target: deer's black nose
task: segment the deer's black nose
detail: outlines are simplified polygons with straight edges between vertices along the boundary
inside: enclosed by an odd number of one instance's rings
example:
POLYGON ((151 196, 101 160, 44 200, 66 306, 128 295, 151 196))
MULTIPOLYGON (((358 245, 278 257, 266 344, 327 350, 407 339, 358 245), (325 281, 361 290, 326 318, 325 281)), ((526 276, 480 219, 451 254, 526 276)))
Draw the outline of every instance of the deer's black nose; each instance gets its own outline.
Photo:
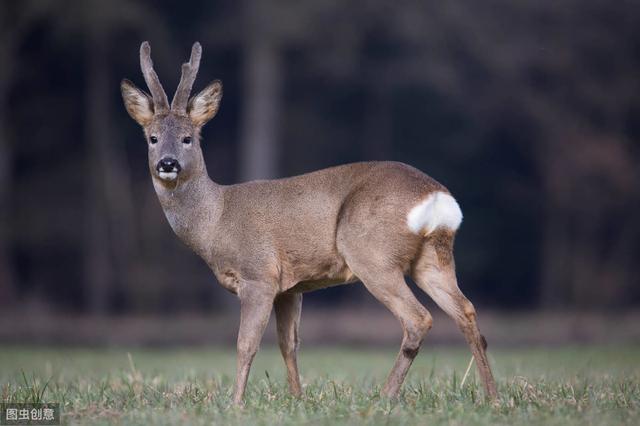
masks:
POLYGON ((158 172, 181 172, 181 166, 177 160, 169 157, 165 157, 159 161, 156 168, 158 172))

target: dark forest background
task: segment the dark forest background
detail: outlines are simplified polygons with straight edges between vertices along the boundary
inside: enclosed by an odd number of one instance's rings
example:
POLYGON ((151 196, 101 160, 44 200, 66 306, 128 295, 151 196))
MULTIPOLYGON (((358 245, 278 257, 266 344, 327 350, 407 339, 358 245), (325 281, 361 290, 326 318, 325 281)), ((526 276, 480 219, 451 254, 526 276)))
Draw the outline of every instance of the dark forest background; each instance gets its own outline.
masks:
MULTIPOLYGON (((140 41, 150 40, 156 69, 168 93, 173 93, 192 43, 198 39, 205 49, 195 92, 217 77, 224 82, 225 94, 219 115, 205 128, 203 146, 210 176, 219 183, 288 176, 346 162, 389 159, 410 163, 450 187, 466 216, 455 246, 461 287, 476 304, 504 310, 561 309, 611 310, 638 306, 640 294, 640 4, 633 0, 411 1, 261 0, 231 1, 28 0, 0 2, 0 310, 112 314, 133 313, 158 314, 222 311, 234 303, 202 262, 176 239, 167 225, 150 181, 142 132, 128 116, 120 100, 119 83, 125 76, 144 88, 138 57, 140 41)), ((360 286, 345 286, 308 295, 307 303, 339 305, 375 303, 360 286)))

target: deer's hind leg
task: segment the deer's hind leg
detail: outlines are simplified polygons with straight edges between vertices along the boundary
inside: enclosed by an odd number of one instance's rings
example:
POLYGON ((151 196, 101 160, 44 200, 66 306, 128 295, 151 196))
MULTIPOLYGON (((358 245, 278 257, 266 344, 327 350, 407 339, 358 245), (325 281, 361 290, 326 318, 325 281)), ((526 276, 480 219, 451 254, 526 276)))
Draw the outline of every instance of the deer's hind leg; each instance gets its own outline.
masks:
POLYGON ((404 276, 422 241, 421 237, 409 234, 400 221, 405 219, 398 215, 400 201, 385 191, 370 187, 366 190, 354 192, 341 210, 336 236, 337 249, 354 275, 360 279, 371 294, 388 308, 402 325, 403 335, 400 351, 381 391, 382 395, 393 398, 397 396, 412 363, 418 352, 423 339, 432 326, 432 317, 425 307, 421 305, 407 285, 404 276), (377 190, 379 195, 373 203, 371 197, 377 190))
POLYGON ((391 398, 397 397, 410 367, 418 352, 423 339, 432 326, 432 317, 425 307, 420 304, 406 283, 401 269, 394 269, 385 271, 372 266, 363 265, 356 261, 349 263, 350 268, 361 280, 369 292, 389 309, 402 325, 403 335, 400 351, 381 391, 382 395, 391 398))
POLYGON ((453 246, 454 233, 446 230, 436 230, 426 238, 422 251, 414 265, 412 275, 418 286, 428 294, 449 316, 453 318, 463 333, 474 357, 487 396, 492 399, 497 399, 496 386, 486 354, 486 342, 480 332, 477 324, 475 308, 459 289, 456 277, 452 250, 453 246))

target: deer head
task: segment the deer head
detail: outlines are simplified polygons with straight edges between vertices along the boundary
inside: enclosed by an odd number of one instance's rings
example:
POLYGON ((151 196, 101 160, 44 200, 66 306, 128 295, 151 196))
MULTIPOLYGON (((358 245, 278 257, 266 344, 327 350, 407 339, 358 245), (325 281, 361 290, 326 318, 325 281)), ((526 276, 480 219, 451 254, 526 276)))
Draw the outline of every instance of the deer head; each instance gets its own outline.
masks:
POLYGON ((170 106, 167 96, 154 69, 150 54, 150 46, 148 42, 142 42, 140 49, 140 59, 142 72, 151 95, 136 87, 131 81, 124 79, 121 83, 121 90, 125 106, 130 116, 143 128, 148 144, 149 167, 155 182, 173 189, 181 182, 187 181, 205 170, 204 161, 200 145, 200 132, 205 123, 214 117, 218 110, 222 94, 222 83, 218 80, 214 81, 198 94, 189 98, 199 67, 202 51, 201 45, 197 42, 193 45, 189 62, 183 64, 181 78, 170 106))

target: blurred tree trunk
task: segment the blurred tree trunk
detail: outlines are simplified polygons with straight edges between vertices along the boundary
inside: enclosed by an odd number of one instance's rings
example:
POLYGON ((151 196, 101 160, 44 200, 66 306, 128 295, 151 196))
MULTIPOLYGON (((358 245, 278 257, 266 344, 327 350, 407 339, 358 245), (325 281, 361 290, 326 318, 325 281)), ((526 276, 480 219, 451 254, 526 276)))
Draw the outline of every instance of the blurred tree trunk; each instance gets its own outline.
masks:
POLYGON ((86 199, 87 219, 85 261, 85 272, 87 304, 91 313, 95 315, 102 315, 106 313, 109 305, 110 287, 114 280, 112 264, 109 252, 110 241, 109 237, 107 208, 103 190, 102 179, 104 163, 102 156, 103 149, 102 145, 110 144, 108 119, 109 109, 107 104, 108 92, 108 82, 106 52, 106 37, 103 31, 94 28, 90 30, 86 48, 87 58, 85 101, 86 105, 85 136, 87 155, 87 190, 86 199))
POLYGON ((33 23, 49 12, 52 2, 45 0, 25 1, 17 9, 7 2, 0 2, 0 48, 0 215, 0 308, 9 306, 15 301, 16 293, 16 276, 12 258, 13 238, 11 226, 11 211, 13 203, 13 160, 12 139, 8 117, 9 89, 19 62, 17 51, 19 44, 30 30, 33 23))
MULTIPOLYGON (((578 134, 564 130, 548 134, 545 146, 539 150, 536 159, 543 180, 545 211, 543 223, 544 230, 541 241, 541 285, 540 302, 544 308, 557 309, 569 305, 583 309, 608 309, 626 304, 635 278, 628 272, 634 270, 634 245, 640 232, 633 215, 635 209, 628 207, 638 201, 634 194, 636 170, 626 151, 626 144, 616 137, 599 136, 596 129, 581 130, 578 134)), ((567 118, 571 114, 565 111, 561 116, 567 118)), ((547 128, 555 127, 552 122, 547 128)))
MULTIPOLYGON (((8 115, 9 89, 17 59, 15 53, 16 46, 22 35, 25 22, 21 22, 12 28, 2 28, 0 35, 0 81, 0 308, 8 308, 15 302, 16 292, 15 272, 11 255, 12 251, 13 239, 11 228, 11 212, 13 201, 13 159, 8 115)), ((0 9, 5 14, 7 5, 3 3, 0 9)))
POLYGON ((8 93, 5 76, 0 76, 0 308, 6 308, 11 306, 15 300, 15 278, 13 262, 11 258, 12 248, 11 216, 10 211, 12 204, 12 159, 10 139, 7 123, 7 109, 6 109, 8 93))
MULTIPOLYGON (((135 228, 128 165, 120 141, 114 140, 112 129, 111 112, 113 108, 111 102, 113 92, 117 90, 117 83, 110 77, 108 55, 109 29, 99 14, 88 21, 95 23, 88 28, 87 47, 86 103, 87 107, 86 128, 86 139, 88 150, 88 180, 87 206, 88 210, 87 253, 85 275, 88 285, 88 303, 92 312, 98 316, 107 312, 115 284, 120 283, 126 287, 132 284, 132 271, 131 262, 136 258, 135 228)), ((102 2, 92 6, 87 13, 94 14, 100 10, 102 2)))
POLYGON ((282 66, 278 46, 268 27, 268 14, 263 13, 262 2, 247 0, 244 5, 246 37, 244 41, 243 74, 243 105, 241 130, 240 177, 242 181, 257 179, 275 178, 278 174, 280 147, 278 139, 279 121, 281 109, 281 82, 282 66))

